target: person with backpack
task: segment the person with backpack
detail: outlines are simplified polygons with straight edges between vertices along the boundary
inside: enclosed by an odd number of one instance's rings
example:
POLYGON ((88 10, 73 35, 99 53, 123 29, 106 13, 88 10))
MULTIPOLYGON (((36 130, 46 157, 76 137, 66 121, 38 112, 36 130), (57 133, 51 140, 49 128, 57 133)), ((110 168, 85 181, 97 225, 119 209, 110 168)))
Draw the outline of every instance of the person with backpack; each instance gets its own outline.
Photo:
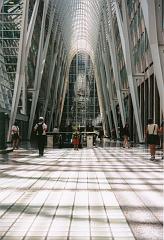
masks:
POLYGON ((44 118, 43 117, 39 117, 39 122, 35 125, 34 130, 36 132, 38 143, 39 156, 43 156, 44 152, 44 149, 46 140, 46 136, 47 126, 44 122, 44 118))

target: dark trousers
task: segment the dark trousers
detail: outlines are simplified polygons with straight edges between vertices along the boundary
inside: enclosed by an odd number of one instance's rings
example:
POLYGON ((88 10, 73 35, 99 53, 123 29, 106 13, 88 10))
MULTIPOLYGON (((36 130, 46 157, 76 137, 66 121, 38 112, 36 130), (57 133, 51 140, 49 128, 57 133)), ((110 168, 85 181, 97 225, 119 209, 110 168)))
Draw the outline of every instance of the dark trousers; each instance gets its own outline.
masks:
POLYGON ((45 144, 46 136, 44 135, 38 135, 38 143, 39 155, 42 155, 43 156, 45 144))

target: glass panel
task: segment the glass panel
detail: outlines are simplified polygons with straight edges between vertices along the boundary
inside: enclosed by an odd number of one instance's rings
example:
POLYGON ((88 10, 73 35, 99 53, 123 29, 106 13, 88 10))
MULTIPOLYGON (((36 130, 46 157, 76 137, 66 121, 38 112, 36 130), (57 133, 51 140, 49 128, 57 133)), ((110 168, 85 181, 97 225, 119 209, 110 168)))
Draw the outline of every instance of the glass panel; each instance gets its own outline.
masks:
POLYGON ((4 0, 3 2, 2 9, 0 15, 0 70, 1 81, 0 84, 2 85, 3 93, 3 99, 5 103, 5 108, 10 110, 11 106, 11 100, 14 87, 17 65, 17 60, 19 45, 20 33, 22 14, 22 0, 14 0, 10 1, 8 0, 4 0))
POLYGON ((70 67, 69 78, 69 87, 67 93, 62 119, 62 127, 70 124, 73 126, 79 126, 85 129, 87 125, 92 124, 99 115, 100 113, 98 100, 96 86, 92 62, 88 54, 82 53, 78 53, 73 59, 70 67))
POLYGON ((90 52, 94 50, 92 49, 96 46, 98 34, 99 23, 101 15, 101 9, 103 2, 103 0, 81 0, 77 1, 73 0, 58 0, 57 9, 59 20, 61 26, 64 39, 66 47, 73 53, 77 51, 78 50, 82 51, 83 50, 90 52))

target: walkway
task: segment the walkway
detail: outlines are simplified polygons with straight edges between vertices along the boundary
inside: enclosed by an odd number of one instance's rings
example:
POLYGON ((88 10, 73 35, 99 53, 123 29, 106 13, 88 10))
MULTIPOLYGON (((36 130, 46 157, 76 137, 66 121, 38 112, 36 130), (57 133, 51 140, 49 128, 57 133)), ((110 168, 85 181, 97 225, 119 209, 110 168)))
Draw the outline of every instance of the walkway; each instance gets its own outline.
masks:
POLYGON ((82 149, 78 151, 71 149, 47 149, 44 157, 39 158, 34 150, 30 151, 21 149, 7 155, 0 155, 0 239, 7 240, 112 240, 162 240, 162 161, 152 162, 148 160, 148 154, 147 150, 142 148, 122 149, 118 147, 110 147, 106 148, 82 149))

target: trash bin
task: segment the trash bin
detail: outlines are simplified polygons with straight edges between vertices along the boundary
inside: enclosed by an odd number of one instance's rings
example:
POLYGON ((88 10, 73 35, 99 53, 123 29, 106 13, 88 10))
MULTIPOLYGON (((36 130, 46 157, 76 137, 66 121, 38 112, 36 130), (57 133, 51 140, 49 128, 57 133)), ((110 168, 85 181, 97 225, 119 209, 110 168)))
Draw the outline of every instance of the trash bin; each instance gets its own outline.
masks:
POLYGON ((53 148, 53 135, 47 135, 47 147, 49 148, 53 148))
POLYGON ((88 135, 87 138, 87 147, 93 147, 93 135, 88 135))
POLYGON ((6 149, 6 134, 5 130, 6 130, 5 124, 6 116, 4 112, 0 112, 0 150, 2 150, 6 149))

